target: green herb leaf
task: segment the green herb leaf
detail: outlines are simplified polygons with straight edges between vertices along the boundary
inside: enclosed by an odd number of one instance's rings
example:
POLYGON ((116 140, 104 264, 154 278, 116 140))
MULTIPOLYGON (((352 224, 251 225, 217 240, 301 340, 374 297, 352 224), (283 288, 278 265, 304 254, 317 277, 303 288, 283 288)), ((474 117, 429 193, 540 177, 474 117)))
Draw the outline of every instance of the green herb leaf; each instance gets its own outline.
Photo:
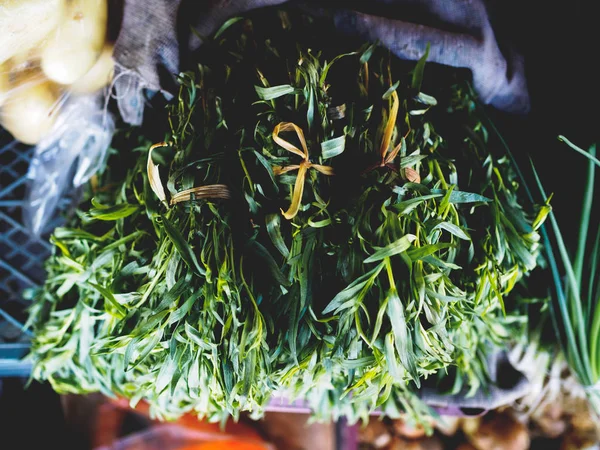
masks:
POLYGON ((215 40, 219 38, 226 30, 236 23, 244 19, 242 18, 244 17, 234 17, 229 19, 217 30, 217 31, 214 36, 215 40))
POLYGON ((321 145, 322 155, 323 159, 329 159, 339 155, 343 153, 345 148, 345 135, 326 141, 322 142, 321 145))
POLYGON ((114 221, 120 219, 125 218, 133 214, 138 210, 137 206, 125 203, 109 207, 95 208, 90 209, 86 216, 91 219, 106 221, 114 221))
POLYGON ((379 261, 389 257, 397 255, 409 249, 411 245, 411 243, 415 241, 416 236, 411 234, 407 234, 401 238, 391 243, 384 247, 378 248, 374 254, 364 260, 364 263, 369 263, 379 261))
POLYGON ((265 217, 266 224, 266 228, 272 243, 282 255, 284 258, 288 259, 290 255, 290 252, 285 243, 281 234, 280 227, 280 214, 270 214, 265 217))
POLYGON ((256 94, 263 100, 270 101, 281 97, 287 95, 293 94, 297 91, 293 86, 289 85, 278 85, 280 86, 266 87, 255 86, 256 94))
POLYGON ((102 296, 109 304, 115 308, 121 317, 125 317, 127 313, 126 309, 118 303, 113 294, 110 290, 99 285, 95 283, 88 283, 89 285, 102 295, 102 296))
POLYGON ((412 82, 411 84, 412 88, 420 92, 421 90, 422 83, 425 65, 427 59, 429 55, 430 48, 430 44, 428 42, 427 44, 425 52, 422 56, 418 61, 413 71, 412 82))
POLYGON ((161 217, 164 230, 168 238, 173 244, 175 248, 189 268, 196 273, 196 275, 202 276, 206 274, 205 270, 200 267, 196 256, 188 242, 184 238, 180 231, 163 215, 161 217))
POLYGON ((447 231, 453 235, 461 239, 466 240, 471 240, 470 236, 461 228, 453 223, 447 222, 440 222, 432 229, 434 230, 438 229, 442 229, 447 231))

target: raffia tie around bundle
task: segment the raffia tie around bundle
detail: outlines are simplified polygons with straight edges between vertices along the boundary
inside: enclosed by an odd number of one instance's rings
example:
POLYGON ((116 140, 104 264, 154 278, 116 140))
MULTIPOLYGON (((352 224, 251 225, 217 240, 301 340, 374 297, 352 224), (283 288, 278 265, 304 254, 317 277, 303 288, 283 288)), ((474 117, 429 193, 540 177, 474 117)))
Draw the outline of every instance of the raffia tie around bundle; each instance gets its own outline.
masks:
MULTIPOLYGON (((171 197, 170 201, 170 205, 174 205, 178 203, 199 199, 230 199, 230 193, 228 187, 222 184, 214 184, 203 186, 195 187, 178 192, 171 197)), ((166 204, 166 194, 160 176, 158 165, 154 164, 152 157, 152 152, 155 148, 173 145, 170 143, 161 142, 151 146, 148 153, 147 167, 147 171, 149 183, 153 191, 160 201, 166 204)))
MULTIPOLYGON (((406 135, 392 151, 388 151, 391 141, 393 132, 397 119, 400 102, 396 91, 393 91, 391 95, 392 99, 392 105, 382 139, 380 147, 380 154, 381 158, 380 163, 369 168, 368 171, 381 167, 387 167, 395 170, 392 163, 402 148, 402 142, 406 139, 406 135)), ((414 169, 406 167, 401 170, 401 174, 403 178, 410 182, 419 183, 421 181, 419 173, 414 169)))
POLYGON ((301 156, 303 159, 301 163, 297 165, 291 165, 283 167, 277 166, 272 167, 275 175, 280 175, 289 171, 298 170, 298 173, 292 193, 292 201, 290 206, 287 211, 281 210, 284 217, 289 220, 295 217, 299 210, 303 194, 305 179, 308 169, 312 168, 325 175, 331 176, 335 174, 332 167, 312 163, 309 158, 308 148, 301 128, 294 124, 289 122, 281 122, 274 128, 272 136, 274 141, 283 148, 290 152, 301 156), (279 137, 279 134, 288 131, 295 131, 300 142, 302 150, 285 140, 279 137))

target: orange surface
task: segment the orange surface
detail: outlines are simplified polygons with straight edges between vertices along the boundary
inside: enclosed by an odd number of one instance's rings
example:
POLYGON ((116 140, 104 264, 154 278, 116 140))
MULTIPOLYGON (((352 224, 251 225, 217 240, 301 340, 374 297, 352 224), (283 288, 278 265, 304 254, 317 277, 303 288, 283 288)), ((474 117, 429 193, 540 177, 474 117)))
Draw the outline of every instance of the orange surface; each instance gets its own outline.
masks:
POLYGON ((224 441, 217 441, 200 444, 193 445, 182 448, 181 450, 266 450, 266 447, 260 444, 251 443, 242 441, 232 440, 228 440, 224 441))
MULTIPOLYGON (((195 415, 189 414, 185 414, 175 423, 189 429, 217 434, 222 436, 224 434, 233 439, 237 437, 253 441, 264 442, 257 430, 251 426, 242 422, 235 422, 231 420, 226 423, 224 428, 217 424, 198 419, 195 415)), ((133 411, 147 417, 149 416, 149 405, 141 400, 133 411)), ((122 409, 131 411, 129 403, 126 399, 120 399, 118 400, 112 400, 112 404, 122 409)), ((263 446, 257 447, 248 447, 248 450, 258 449, 263 450, 263 446)), ((247 447, 235 447, 244 450, 247 447)), ((223 447, 225 449, 234 447, 223 447)), ((213 447, 216 449, 221 447, 213 447)))

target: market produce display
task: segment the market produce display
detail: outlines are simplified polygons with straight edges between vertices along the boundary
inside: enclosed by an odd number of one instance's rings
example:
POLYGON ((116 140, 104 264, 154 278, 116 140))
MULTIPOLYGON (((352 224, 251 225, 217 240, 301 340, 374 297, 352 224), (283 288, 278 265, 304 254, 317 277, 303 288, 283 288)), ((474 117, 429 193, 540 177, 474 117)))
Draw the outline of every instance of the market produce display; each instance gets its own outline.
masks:
POLYGON ((476 98, 465 81, 427 83, 426 53, 417 64, 401 62, 377 46, 336 40, 332 32, 325 46, 313 37, 322 25, 304 14, 272 11, 262 15, 228 20, 203 47, 197 72, 180 75, 180 92, 168 107, 169 132, 162 143, 150 142, 141 128, 125 128, 119 132, 108 165, 67 227, 57 229, 52 238, 56 251, 46 264, 48 279, 43 287, 32 293, 30 324, 36 333, 31 353, 35 378, 48 380, 58 392, 95 392, 148 401, 157 417, 173 418, 191 410, 214 421, 238 416, 242 410, 259 417, 274 393, 305 400, 320 420, 346 416, 351 421, 365 418, 377 407, 392 418, 404 413, 418 421, 432 413, 417 395, 422 384, 441 381, 449 393, 487 388, 486 356, 524 332, 524 316, 511 292, 536 266, 540 250, 537 230, 550 208, 527 208, 510 157, 494 143, 479 116, 476 98))

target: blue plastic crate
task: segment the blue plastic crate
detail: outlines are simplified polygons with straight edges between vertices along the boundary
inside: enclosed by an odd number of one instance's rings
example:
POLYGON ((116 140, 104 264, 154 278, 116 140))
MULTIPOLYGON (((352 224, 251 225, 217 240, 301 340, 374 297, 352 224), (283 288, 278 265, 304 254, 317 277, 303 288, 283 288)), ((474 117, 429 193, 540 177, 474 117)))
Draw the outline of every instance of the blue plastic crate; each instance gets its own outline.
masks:
POLYGON ((28 376, 30 369, 30 365, 21 361, 28 351, 30 333, 22 328, 27 316, 26 305, 22 298, 23 290, 41 284, 44 279, 43 263, 52 250, 48 240, 49 232, 60 222, 56 219, 50 222, 41 237, 33 236, 22 223, 22 207, 26 189, 26 173, 33 154, 34 148, 17 143, 7 132, 0 129, 0 376, 28 376))

